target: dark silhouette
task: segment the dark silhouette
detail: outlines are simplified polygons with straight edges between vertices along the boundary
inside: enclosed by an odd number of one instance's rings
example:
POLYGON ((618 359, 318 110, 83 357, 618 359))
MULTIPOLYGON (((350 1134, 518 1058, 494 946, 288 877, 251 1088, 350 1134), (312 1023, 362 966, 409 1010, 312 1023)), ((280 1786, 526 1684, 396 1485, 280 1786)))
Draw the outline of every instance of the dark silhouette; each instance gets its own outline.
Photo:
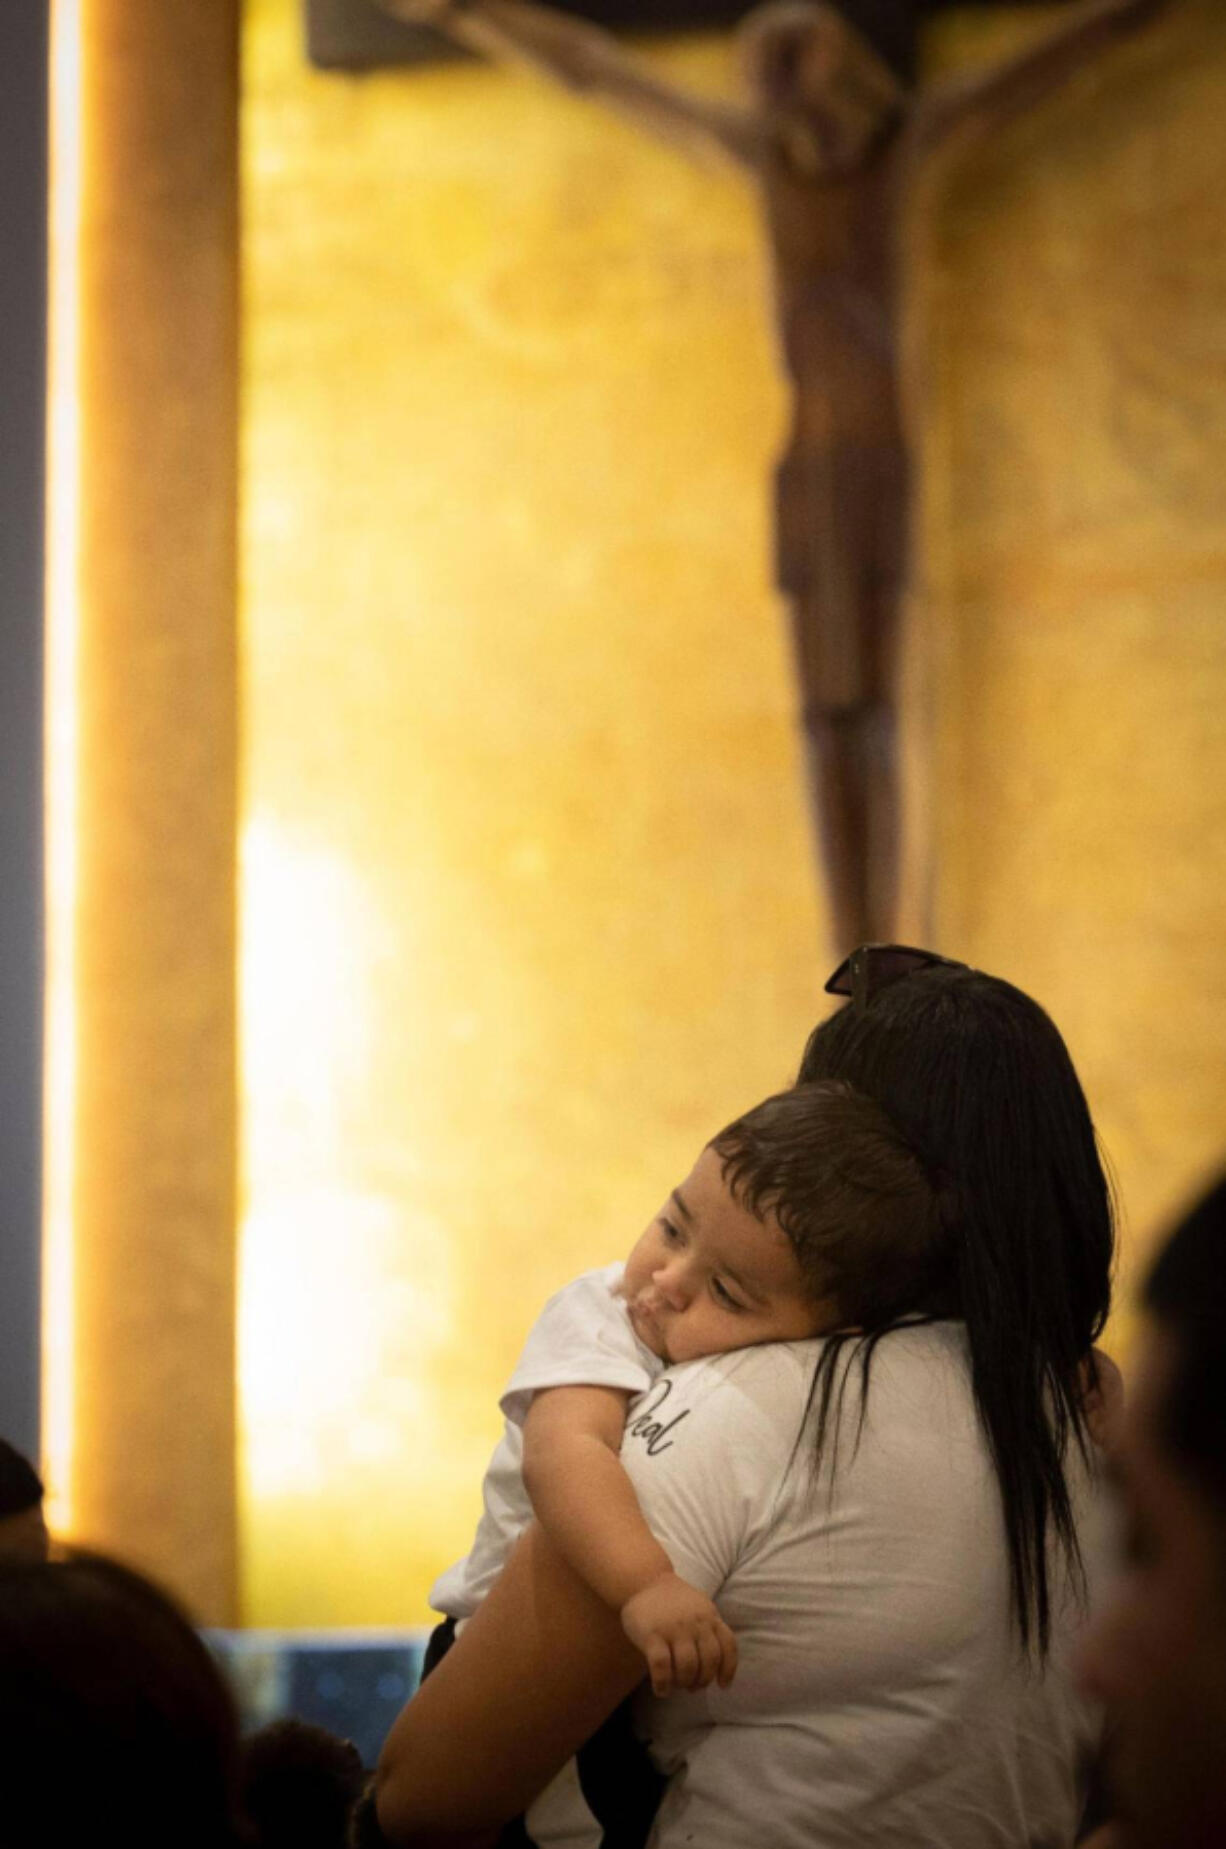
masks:
POLYGON ((1145 1317, 1130 1371, 1130 1389, 1114 1451, 1125 1550, 1117 1585, 1096 1614, 1082 1652, 1082 1680, 1107 1710, 1106 1783, 1115 1823, 1086 1843, 1092 1849, 1209 1849, 1226 1842, 1226 1669, 1226 1402, 1221 1379, 1222 1332, 1226 1317, 1226 1180, 1220 1180, 1184 1218, 1153 1264, 1141 1296, 1145 1317))
POLYGON ((318 1726, 288 1717, 263 1726, 243 1743, 241 1785, 244 1808, 258 1834, 261 1849, 345 1849, 351 1813, 365 1786, 366 1776, 357 1747, 318 1726))
POLYGON ((49 1540, 43 1512, 44 1487, 37 1473, 24 1455, 0 1438, 0 1560, 36 1563, 47 1559, 49 1540))
POLYGON ((0 1836, 7 1849, 66 1849, 110 1835, 127 1849, 240 1849, 253 1841, 238 1803, 239 1737, 235 1706, 215 1661, 185 1615, 151 1582, 108 1558, 78 1555, 49 1563, 0 1565, 0 1730, 7 1776, 0 1806, 0 1836))

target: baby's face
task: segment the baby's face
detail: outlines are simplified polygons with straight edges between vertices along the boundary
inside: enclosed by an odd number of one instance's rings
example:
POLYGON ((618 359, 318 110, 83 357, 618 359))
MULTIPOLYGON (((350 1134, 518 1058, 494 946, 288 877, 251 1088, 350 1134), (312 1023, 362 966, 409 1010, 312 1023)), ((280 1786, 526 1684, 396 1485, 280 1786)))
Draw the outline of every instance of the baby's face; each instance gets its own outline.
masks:
POLYGON ((649 1349, 670 1364, 770 1341, 803 1339, 835 1326, 836 1319, 829 1304, 816 1304, 806 1290, 791 1245, 772 1214, 761 1220, 737 1202, 724 1180, 719 1156, 708 1146, 687 1179, 673 1193, 636 1244, 627 1261, 622 1289, 637 1336, 649 1349))

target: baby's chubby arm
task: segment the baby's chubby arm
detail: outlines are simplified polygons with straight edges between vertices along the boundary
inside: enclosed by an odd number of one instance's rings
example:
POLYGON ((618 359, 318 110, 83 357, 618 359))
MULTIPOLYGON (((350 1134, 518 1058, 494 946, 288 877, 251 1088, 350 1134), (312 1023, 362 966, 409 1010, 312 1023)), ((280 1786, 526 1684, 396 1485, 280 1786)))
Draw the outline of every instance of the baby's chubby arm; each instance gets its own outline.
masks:
POLYGON ((655 1694, 705 1687, 713 1681, 727 1687, 736 1670, 736 1642, 711 1600, 675 1573, 669 1556, 650 1531, 619 1456, 629 1395, 615 1388, 566 1385, 537 1392, 524 1421, 523 1476, 536 1516, 554 1546, 606 1605, 619 1612, 625 1632, 646 1658, 655 1694))

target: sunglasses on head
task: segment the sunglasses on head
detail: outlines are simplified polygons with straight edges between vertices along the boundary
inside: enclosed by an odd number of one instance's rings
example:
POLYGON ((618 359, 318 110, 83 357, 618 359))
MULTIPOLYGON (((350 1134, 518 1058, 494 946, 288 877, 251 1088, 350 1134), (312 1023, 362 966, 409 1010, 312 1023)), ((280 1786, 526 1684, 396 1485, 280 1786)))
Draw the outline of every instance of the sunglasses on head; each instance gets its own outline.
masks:
POLYGON ((902 945, 867 944, 858 948, 838 966, 824 986, 826 993, 850 997, 855 1007, 863 1007, 881 990, 909 976, 934 967, 968 969, 968 965, 923 949, 902 945))

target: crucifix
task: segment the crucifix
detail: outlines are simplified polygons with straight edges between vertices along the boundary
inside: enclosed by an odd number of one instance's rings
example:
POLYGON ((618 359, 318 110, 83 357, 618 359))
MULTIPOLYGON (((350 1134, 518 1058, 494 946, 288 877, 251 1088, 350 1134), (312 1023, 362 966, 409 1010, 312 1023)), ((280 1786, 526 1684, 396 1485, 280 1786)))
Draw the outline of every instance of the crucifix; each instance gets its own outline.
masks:
POLYGON ((913 467, 903 411, 901 368, 903 242, 914 183, 928 160, 944 144, 960 146, 1035 103, 1101 51, 1163 9, 1168 0, 1086 0, 1021 54, 986 72, 909 91, 863 33, 830 0, 772 0, 749 11, 737 31, 746 101, 739 105, 688 92, 634 59, 614 36, 569 13, 528 0, 379 0, 384 9, 407 22, 430 25, 478 54, 534 67, 569 89, 604 101, 671 141, 716 149, 756 180, 773 261, 780 351, 792 386, 791 423, 776 475, 776 581, 790 612, 810 792, 836 947, 890 939, 897 897, 900 825, 897 664, 909 574, 913 467))

